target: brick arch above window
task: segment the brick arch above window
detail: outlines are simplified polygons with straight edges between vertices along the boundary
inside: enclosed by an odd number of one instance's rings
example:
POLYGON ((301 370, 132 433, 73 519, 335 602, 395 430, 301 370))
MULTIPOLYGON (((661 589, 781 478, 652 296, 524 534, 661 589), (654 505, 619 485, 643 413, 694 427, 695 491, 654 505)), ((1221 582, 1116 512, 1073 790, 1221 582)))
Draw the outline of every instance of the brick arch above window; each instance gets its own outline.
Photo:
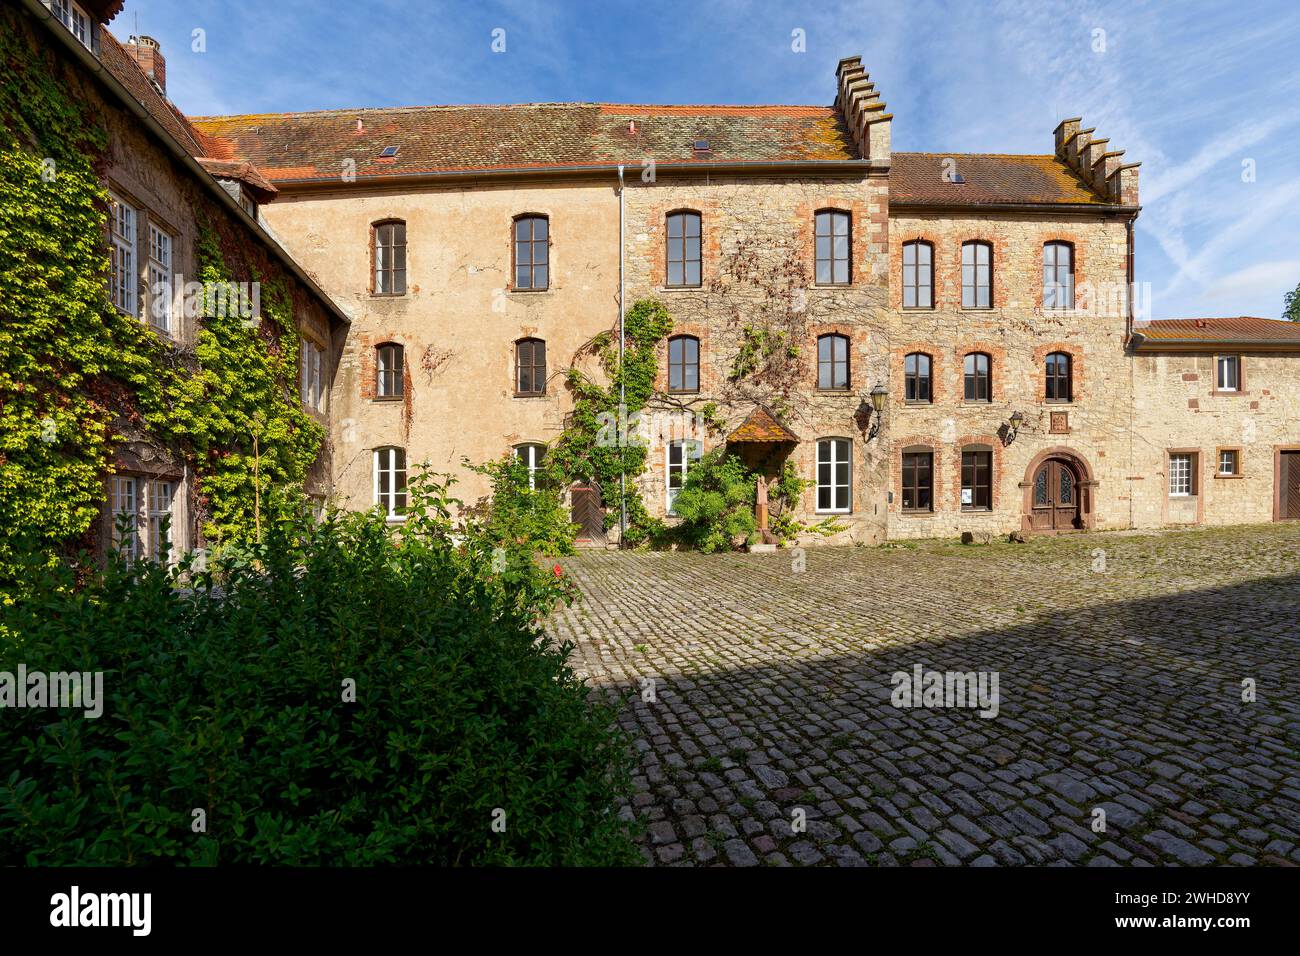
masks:
POLYGON ((1034 375, 1034 400, 1041 403, 1046 402, 1046 392, 1045 377, 1047 356, 1056 353, 1062 353, 1068 356, 1070 360, 1071 382, 1071 395, 1070 402, 1076 404, 1085 399, 1090 393, 1090 382, 1086 375, 1086 356, 1082 346, 1076 343, 1054 342, 1042 344, 1035 348, 1034 355, 1035 368, 1034 375))
POLYGON ((406 383, 405 348, 402 343, 389 340, 375 346, 375 398, 380 399, 398 399, 404 396, 406 383))

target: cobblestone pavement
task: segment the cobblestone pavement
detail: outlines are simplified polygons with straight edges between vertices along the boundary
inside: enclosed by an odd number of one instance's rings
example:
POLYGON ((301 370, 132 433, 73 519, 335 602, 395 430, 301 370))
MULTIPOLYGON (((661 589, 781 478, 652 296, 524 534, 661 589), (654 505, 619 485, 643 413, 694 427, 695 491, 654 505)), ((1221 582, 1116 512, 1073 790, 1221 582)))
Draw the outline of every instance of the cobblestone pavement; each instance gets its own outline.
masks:
POLYGON ((802 573, 793 570, 797 554, 586 553, 565 562, 584 599, 550 619, 550 633, 576 644, 571 661, 600 694, 629 699, 620 714, 640 753, 634 799, 620 811, 644 819, 643 851, 650 864, 815 865, 1047 864, 1095 866, 1185 864, 1296 865, 1300 855, 1300 526, 1268 526, 1146 535, 1102 534, 983 546, 951 544, 807 549, 802 573), (893 672, 997 671, 1000 710, 988 719, 969 708, 897 708, 891 702, 893 672), (1254 681, 1257 700, 1242 702, 1245 680, 1254 681), (654 680, 655 701, 641 699, 647 679, 654 680), (796 833, 797 809, 806 813, 806 828, 796 833))

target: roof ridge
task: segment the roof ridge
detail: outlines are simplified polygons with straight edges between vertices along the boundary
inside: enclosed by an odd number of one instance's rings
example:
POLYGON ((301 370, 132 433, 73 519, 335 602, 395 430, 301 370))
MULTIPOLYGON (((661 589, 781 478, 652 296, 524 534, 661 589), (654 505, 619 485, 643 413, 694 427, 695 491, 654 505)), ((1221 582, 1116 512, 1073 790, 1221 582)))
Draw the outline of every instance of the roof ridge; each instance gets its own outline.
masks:
POLYGON ((228 121, 332 115, 351 115, 361 113, 395 113, 420 111, 501 110, 543 108, 604 108, 648 110, 661 109, 686 110, 714 110, 718 109, 755 111, 772 110, 813 110, 832 114, 836 111, 835 106, 799 104, 715 104, 673 103, 626 103, 591 101, 537 101, 535 102, 487 104, 438 104, 387 106, 341 107, 294 111, 259 113, 198 115, 187 117, 192 122, 228 121))

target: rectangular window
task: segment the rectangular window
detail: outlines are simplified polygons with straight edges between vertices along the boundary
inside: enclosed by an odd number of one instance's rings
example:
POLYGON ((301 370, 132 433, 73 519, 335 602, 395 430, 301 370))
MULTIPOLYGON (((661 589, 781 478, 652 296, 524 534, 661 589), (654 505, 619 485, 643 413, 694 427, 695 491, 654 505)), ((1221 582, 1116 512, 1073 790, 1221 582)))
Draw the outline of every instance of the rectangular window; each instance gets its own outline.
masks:
POLYGON ((702 443, 692 440, 671 441, 667 446, 666 509, 669 514, 675 514, 675 502, 679 493, 684 486, 691 463, 699 460, 702 454, 702 443))
POLYGON ((515 290, 542 291, 548 289, 549 275, 549 231, 547 218, 540 216, 523 216, 514 221, 514 248, 515 290))
POLYGON ((964 357, 964 397, 966 401, 987 402, 991 400, 990 377, 990 360, 988 355, 983 353, 972 353, 964 357))
POLYGON ((1068 243, 1052 242, 1044 245, 1043 272, 1043 309, 1074 309, 1074 276, 1073 249, 1068 243))
POLYGON ((136 210, 115 196, 110 194, 110 297, 113 305, 123 312, 133 316, 137 315, 136 230, 136 210))
POLYGON ((57 18, 74 36, 80 43, 88 49, 92 49, 90 17, 72 0, 53 0, 49 5, 57 18))
POLYGON ((149 322, 155 328, 164 333, 171 334, 173 309, 172 290, 172 237, 150 222, 149 235, 148 285, 150 295, 149 322))
POLYGON ((126 476, 113 476, 112 517, 113 524, 112 539, 116 552, 129 561, 139 557, 140 547, 138 532, 139 515, 138 482, 137 478, 126 476))
POLYGON ((323 364, 324 354, 323 350, 304 336, 300 342, 300 390, 303 406, 310 409, 321 410, 323 406, 323 364))
POLYGON ((400 295, 406 293, 406 224, 399 221, 378 224, 374 228, 374 293, 384 295, 400 295))
POLYGON ((933 510, 933 452, 909 452, 902 455, 902 478, 903 510, 909 512, 929 512, 933 510))
POLYGON ((849 385, 848 337, 840 335, 825 335, 818 338, 818 388, 831 390, 836 389, 847 389, 849 385))
POLYGON ((849 213, 837 211, 823 211, 817 213, 815 219, 815 280, 818 285, 848 284, 850 280, 850 254, 851 242, 849 213))
POLYGON ((913 353, 906 356, 905 361, 905 401, 909 403, 928 403, 932 401, 931 361, 930 356, 920 353, 913 353))
POLYGON ((174 527, 174 514, 173 509, 176 487, 176 482, 156 479, 149 481, 148 524, 148 545, 149 555, 155 562, 171 565, 174 561, 175 550, 173 545, 176 535, 174 527))
POLYGON ((406 477, 406 462, 404 448, 387 447, 374 450, 375 501, 389 520, 400 520, 404 518, 407 504, 406 477))
POLYGON ((1178 453, 1169 455, 1169 497, 1187 497, 1195 494, 1194 467, 1194 455, 1187 453, 1178 453))
POLYGON ((986 309, 991 307, 991 246, 983 242, 968 242, 962 246, 962 307, 968 309, 986 309))
POLYGON ((515 447, 515 453, 518 460, 524 464, 528 473, 529 490, 536 490, 537 484, 537 477, 541 469, 546 451, 546 446, 534 443, 520 445, 515 447))
POLYGON ((850 441, 842 439, 832 439, 817 442, 817 497, 816 508, 817 512, 846 513, 850 511, 851 487, 850 441))
POLYGON ((669 339, 669 391, 694 393, 699 391, 699 340, 690 336, 680 336, 669 339))
POLYGON ((962 475, 961 506, 963 510, 991 510, 991 479, 992 457, 991 451, 967 451, 962 453, 962 475))
POLYGON ((544 395, 546 378, 546 362, 545 341, 538 339, 525 339, 516 343, 516 394, 520 396, 544 395))
POLYGON ((1220 449, 1218 456, 1218 474, 1222 476, 1238 476, 1240 472, 1240 452, 1236 449, 1220 449))
POLYGON ((933 308, 933 267, 932 246, 927 242, 916 241, 903 244, 903 308, 933 308))
POLYGON ((673 287, 699 287, 701 283, 701 217, 697 213, 683 212, 667 216, 667 268, 666 285, 673 287))
POLYGON ((1240 390, 1240 358, 1236 356, 1216 356, 1216 391, 1233 392, 1240 390))

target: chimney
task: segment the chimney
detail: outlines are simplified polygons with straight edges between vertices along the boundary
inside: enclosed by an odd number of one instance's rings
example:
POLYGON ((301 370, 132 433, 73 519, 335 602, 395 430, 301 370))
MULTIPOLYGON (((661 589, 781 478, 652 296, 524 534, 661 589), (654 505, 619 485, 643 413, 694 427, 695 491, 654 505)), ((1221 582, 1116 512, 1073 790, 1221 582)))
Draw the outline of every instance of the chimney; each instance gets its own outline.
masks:
POLYGON ((892 117, 861 64, 861 56, 842 58, 837 65, 837 89, 836 106, 840 110, 861 158, 889 162, 891 157, 890 124, 892 117))
POLYGON ((126 48, 141 69, 162 95, 166 97, 166 77, 165 60, 161 52, 159 42, 151 36, 129 37, 126 48))
POLYGON ((1134 206, 1138 205, 1138 163, 1121 163, 1124 150, 1109 150, 1109 139, 1095 137, 1095 128, 1082 128, 1082 118, 1076 117, 1063 120, 1054 131, 1056 155, 1078 175, 1083 182, 1111 203, 1134 206))

